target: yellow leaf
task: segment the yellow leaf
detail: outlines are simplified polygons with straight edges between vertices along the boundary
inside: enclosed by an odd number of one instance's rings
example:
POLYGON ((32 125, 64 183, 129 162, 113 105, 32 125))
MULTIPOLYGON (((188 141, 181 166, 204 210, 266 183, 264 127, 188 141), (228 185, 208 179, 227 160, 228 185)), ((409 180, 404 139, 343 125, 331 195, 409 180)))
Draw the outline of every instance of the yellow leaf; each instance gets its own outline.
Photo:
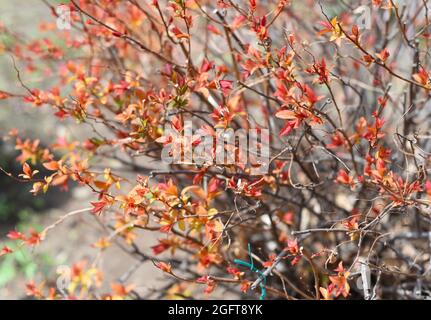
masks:
POLYGON ((211 217, 216 215, 218 212, 219 211, 215 208, 210 208, 212 209, 209 209, 207 214, 211 217))

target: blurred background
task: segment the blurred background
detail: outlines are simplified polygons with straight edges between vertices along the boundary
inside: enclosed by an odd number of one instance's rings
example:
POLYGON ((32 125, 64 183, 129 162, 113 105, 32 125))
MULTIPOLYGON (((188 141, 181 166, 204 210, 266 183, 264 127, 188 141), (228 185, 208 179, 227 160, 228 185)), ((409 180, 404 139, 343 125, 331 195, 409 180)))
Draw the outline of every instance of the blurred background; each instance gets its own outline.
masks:
MULTIPOLYGON (((14 254, 3 256, 0 260, 0 299, 26 299, 26 283, 33 279, 37 283, 43 279, 51 279, 53 286, 58 278, 57 270, 64 265, 70 266, 85 259, 91 263, 98 250, 90 246, 106 232, 93 217, 79 215, 64 222, 49 234, 50 241, 46 241, 32 250, 24 247, 18 247, 15 242, 9 240, 6 236, 11 229, 26 230, 33 228, 39 231, 58 220, 62 216, 71 211, 88 207, 90 201, 94 201, 94 195, 84 188, 74 188, 72 184, 68 193, 53 188, 45 195, 34 196, 30 193, 31 185, 18 183, 0 171, 0 244, 14 249, 14 254)), ((61 122, 52 116, 52 111, 45 107, 35 108, 23 103, 20 98, 0 100, 0 136, 6 136, 10 130, 17 129, 21 137, 40 140, 40 145, 49 145, 63 136, 74 139, 86 134, 85 129, 81 125, 77 131, 74 122, 61 122)), ((41 0, 0 0, 0 24, 24 39, 35 39, 48 36, 49 32, 44 32, 39 28, 42 21, 55 23, 55 19, 51 14, 50 10, 41 0)), ((11 41, 0 30, 0 89, 15 94, 27 94, 18 81, 12 57, 5 48, 11 41)), ((122 251, 111 247, 99 262, 104 273, 107 285, 121 277, 125 270, 137 263, 122 251), (108 264, 104 265, 104 260, 110 260, 108 264)), ((0 167, 16 176, 22 172, 22 167, 15 161, 18 153, 14 148, 14 141, 0 140, 0 167)), ((49 88, 55 80, 48 75, 36 72, 30 75, 24 71, 26 67, 17 60, 16 64, 23 82, 30 88, 49 88)), ((161 281, 161 273, 150 264, 144 264, 135 274, 145 274, 147 279, 136 282, 143 284, 143 290, 150 294, 154 283, 161 281)), ((148 250, 157 241, 148 235, 141 245, 148 250)), ((60 4, 62 1, 50 1, 51 4, 60 4)), ((130 281, 140 280, 132 277, 130 281)))

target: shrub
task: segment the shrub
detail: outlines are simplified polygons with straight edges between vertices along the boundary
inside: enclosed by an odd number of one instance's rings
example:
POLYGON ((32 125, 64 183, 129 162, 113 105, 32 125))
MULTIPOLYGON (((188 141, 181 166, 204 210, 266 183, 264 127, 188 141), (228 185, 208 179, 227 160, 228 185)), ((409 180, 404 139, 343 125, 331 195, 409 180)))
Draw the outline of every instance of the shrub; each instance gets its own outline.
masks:
MULTIPOLYGON (((23 173, 13 179, 30 184, 35 195, 74 185, 92 190, 95 199, 85 208, 79 207, 42 231, 11 231, 7 236, 27 246, 36 246, 42 241, 54 241, 48 233, 60 223, 79 214, 92 214, 112 233, 95 244, 102 255, 114 245, 167 274, 169 282, 155 289, 162 297, 218 296, 223 288, 238 298, 331 299, 420 298, 429 294, 430 199, 431 183, 427 177, 430 151, 428 120, 430 83, 429 72, 429 14, 426 1, 324 1, 204 1, 138 1, 74 0, 60 7, 50 6, 55 19, 40 25, 47 36, 26 42, 4 26, 2 31, 10 36, 5 51, 13 55, 21 93, 1 91, 2 100, 22 99, 29 108, 51 108, 54 118, 92 131, 77 139, 63 139, 43 149, 37 140, 25 139, 14 129, 7 137, 15 141, 23 173), (56 77, 56 85, 48 89, 29 86, 19 73, 43 72, 56 77), (150 251, 142 249, 136 240, 154 232, 159 239, 150 251), (33 169, 38 163, 51 173, 44 175, 33 169)), ((120 282, 111 283, 112 291, 100 286, 103 281, 99 264, 76 263, 70 271, 68 285, 62 289, 29 283, 26 291, 39 298, 146 298, 138 289, 139 283, 128 283, 127 278, 136 268, 126 268, 120 282)), ((1 254, 10 254, 6 246, 1 254)))

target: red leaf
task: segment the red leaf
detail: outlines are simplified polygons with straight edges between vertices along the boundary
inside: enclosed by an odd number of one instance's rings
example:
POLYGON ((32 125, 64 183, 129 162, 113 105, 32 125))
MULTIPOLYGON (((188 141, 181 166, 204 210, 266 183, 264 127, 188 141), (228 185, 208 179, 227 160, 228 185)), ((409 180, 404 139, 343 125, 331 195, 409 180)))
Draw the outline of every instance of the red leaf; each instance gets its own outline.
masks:
POLYGON ((353 178, 349 176, 347 172, 345 170, 341 169, 340 171, 339 169, 338 175, 336 179, 336 182, 343 184, 349 185, 352 189, 354 186, 353 178))
POLYGON ((41 239, 41 234, 36 231, 32 230, 30 232, 30 237, 24 240, 27 245, 32 245, 30 246, 38 245, 40 243, 41 239))
POLYGON ((118 32, 112 32, 112 35, 116 37, 121 37, 124 35, 118 32))
POLYGON ((240 15, 236 17, 233 21, 231 25, 231 28, 236 29, 240 27, 246 20, 246 17, 244 15, 240 15))
POLYGON ((220 30, 219 30, 214 26, 210 24, 210 25, 207 26, 207 29, 214 34, 218 35, 222 35, 221 34, 220 30))
POLYGON ((151 247, 152 250, 154 255, 157 255, 165 251, 171 247, 170 243, 169 243, 165 241, 159 241, 159 244, 156 245, 151 247))
POLYGON ((107 202, 105 201, 102 201, 98 202, 91 202, 91 204, 94 208, 91 211, 91 213, 98 215, 100 215, 102 211, 107 204, 107 202))
POLYGON ((279 135, 280 136, 288 135, 295 127, 296 123, 296 121, 287 121, 285 125, 280 132, 279 135))
POLYGON ((37 298, 41 297, 42 295, 42 294, 39 288, 38 289, 34 283, 35 282, 30 282, 26 284, 27 294, 29 296, 33 296, 37 298))
POLYGON ((197 283, 207 283, 210 279, 208 275, 204 275, 197 279, 196 280, 197 283))
POLYGON ((7 236, 8 238, 14 240, 24 240, 25 238, 23 234, 17 231, 13 230, 11 231, 7 234, 7 236))
POLYGON ((10 97, 10 94, 6 93, 8 92, 0 91, 0 100, 2 100, 6 99, 10 97))
POLYGON ((6 246, 4 246, 0 251, 0 257, 4 255, 9 254, 13 252, 13 250, 6 246))

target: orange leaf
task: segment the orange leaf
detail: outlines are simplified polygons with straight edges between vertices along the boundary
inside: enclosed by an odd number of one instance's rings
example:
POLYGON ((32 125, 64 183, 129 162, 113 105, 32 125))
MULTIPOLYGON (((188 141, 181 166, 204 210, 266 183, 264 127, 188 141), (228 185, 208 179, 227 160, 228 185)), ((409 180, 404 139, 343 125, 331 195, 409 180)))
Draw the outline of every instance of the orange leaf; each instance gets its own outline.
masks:
POLYGON ((387 48, 383 49, 380 53, 376 54, 377 57, 383 62, 385 62, 390 55, 390 54, 387 48))
POLYGON ((347 172, 346 171, 341 169, 340 171, 339 169, 338 175, 336 179, 336 182, 343 184, 350 185, 351 188, 355 187, 354 186, 353 178, 349 176, 347 172))
POLYGON ((96 242, 95 242, 92 246, 96 248, 105 249, 111 246, 111 242, 106 238, 101 238, 96 242))
POLYGON ((23 170, 24 174, 30 177, 32 176, 32 171, 29 165, 25 162, 23 165, 23 170))
POLYGON ((286 120, 291 120, 296 119, 296 115, 294 111, 288 110, 281 110, 277 112, 276 112, 275 116, 278 118, 286 120))
POLYGON ((54 161, 46 162, 48 163, 43 163, 43 166, 47 169, 51 171, 55 171, 59 169, 60 167, 58 162, 53 160, 54 161))
POLYGON ((188 35, 183 33, 179 28, 175 27, 171 29, 171 30, 178 39, 189 38, 189 36, 188 35))
POLYGON ((38 170, 32 171, 31 167, 25 162, 24 161, 23 168, 23 174, 19 174, 19 177, 30 180, 35 174, 39 172, 38 170))
POLYGON ((8 92, 0 91, 0 100, 6 99, 10 97, 10 94, 6 93, 8 92))
POLYGON ((121 297, 125 297, 126 296, 132 291, 135 286, 133 285, 124 286, 123 284, 119 283, 112 283, 111 286, 112 289, 115 294, 121 297))
POLYGON ((156 265, 156 267, 167 273, 171 273, 172 272, 172 268, 171 265, 164 262, 158 262, 154 265, 156 265))

